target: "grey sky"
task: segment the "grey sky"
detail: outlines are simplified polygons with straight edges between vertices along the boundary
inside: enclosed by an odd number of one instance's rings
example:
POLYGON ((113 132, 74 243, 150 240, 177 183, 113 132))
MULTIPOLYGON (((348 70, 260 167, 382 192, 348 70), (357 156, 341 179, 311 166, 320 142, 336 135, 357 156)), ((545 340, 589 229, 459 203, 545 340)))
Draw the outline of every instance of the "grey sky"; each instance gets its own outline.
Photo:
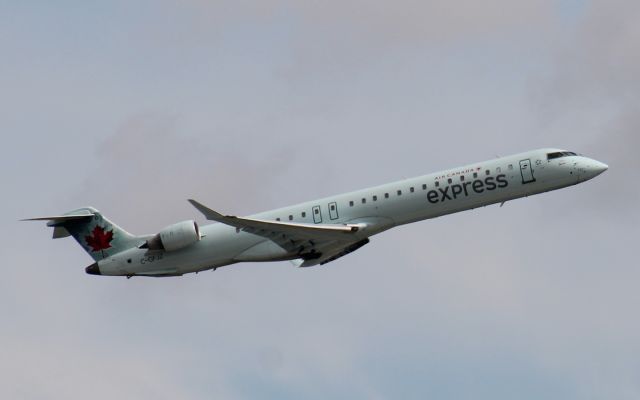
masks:
POLYGON ((170 399, 249 398, 498 399, 637 399, 640 395, 640 335, 637 255, 639 190, 636 184, 640 91, 640 6, 633 1, 551 1, 427 2, 407 1, 246 2, 168 1, 155 2, 4 2, 0 7, 0 129, 4 144, 0 149, 0 172, 3 185, 1 248, 4 268, 0 286, 0 397, 27 399, 170 399), (564 147, 609 163, 611 170, 591 182, 568 189, 398 228, 376 237, 360 251, 320 268, 297 269, 287 263, 241 265, 175 279, 109 279, 85 275, 90 259, 71 239, 53 241, 44 225, 16 222, 22 217, 54 214, 91 204, 133 233, 151 233, 178 220, 202 217, 184 200, 193 197, 223 212, 246 214, 546 145, 564 147))

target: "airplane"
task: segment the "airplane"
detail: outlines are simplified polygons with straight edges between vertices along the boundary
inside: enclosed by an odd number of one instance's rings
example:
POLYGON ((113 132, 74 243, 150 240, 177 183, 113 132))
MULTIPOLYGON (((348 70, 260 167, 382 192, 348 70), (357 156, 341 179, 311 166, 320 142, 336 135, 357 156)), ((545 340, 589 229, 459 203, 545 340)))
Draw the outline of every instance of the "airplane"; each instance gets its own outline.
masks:
POLYGON ((166 277, 178 276, 245 262, 289 261, 299 268, 327 264, 366 245, 372 236, 397 226, 499 203, 571 186, 592 179, 608 169, 606 164, 566 150, 546 148, 472 164, 435 173, 312 201, 244 217, 221 214, 192 199, 187 200, 207 219, 216 223, 200 227, 193 219, 169 225, 154 235, 132 235, 109 220, 93 207, 83 207, 61 215, 27 219, 31 221, 48 221, 47 225, 53 228, 53 239, 72 236, 95 261, 84 270, 90 275, 166 277))

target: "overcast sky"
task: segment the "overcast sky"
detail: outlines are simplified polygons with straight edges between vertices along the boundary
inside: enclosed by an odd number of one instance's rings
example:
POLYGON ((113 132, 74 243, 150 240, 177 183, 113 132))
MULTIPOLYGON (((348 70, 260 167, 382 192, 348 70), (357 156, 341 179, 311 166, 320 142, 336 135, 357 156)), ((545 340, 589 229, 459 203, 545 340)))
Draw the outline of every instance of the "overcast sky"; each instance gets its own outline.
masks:
POLYGON ((1 1, 0 7, 0 177, 2 181, 0 311, 0 397, 4 399, 330 399, 636 399, 640 397, 640 273, 638 266, 640 109, 640 2, 629 0, 356 1, 113 1, 97 2, 1 1), (222 212, 243 215, 540 147, 563 147, 608 163, 610 170, 592 181, 563 190, 398 228, 373 238, 369 246, 325 266, 297 270, 289 263, 241 264, 195 275, 163 279, 95 277, 83 272, 92 261, 71 238, 53 241, 45 224, 17 222, 20 218, 56 214, 90 204, 133 233, 153 233, 175 221, 202 217, 185 200, 192 197, 222 212))

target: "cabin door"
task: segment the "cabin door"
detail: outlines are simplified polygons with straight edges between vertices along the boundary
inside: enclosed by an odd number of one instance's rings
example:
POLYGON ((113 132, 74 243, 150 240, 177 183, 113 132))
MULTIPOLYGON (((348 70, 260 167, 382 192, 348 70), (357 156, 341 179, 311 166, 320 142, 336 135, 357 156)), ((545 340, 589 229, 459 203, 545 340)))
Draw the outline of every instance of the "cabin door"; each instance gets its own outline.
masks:
POLYGON ((520 170, 522 179, 522 183, 525 184, 533 182, 535 182, 535 179, 533 175, 533 172, 530 159, 520 160, 520 170))

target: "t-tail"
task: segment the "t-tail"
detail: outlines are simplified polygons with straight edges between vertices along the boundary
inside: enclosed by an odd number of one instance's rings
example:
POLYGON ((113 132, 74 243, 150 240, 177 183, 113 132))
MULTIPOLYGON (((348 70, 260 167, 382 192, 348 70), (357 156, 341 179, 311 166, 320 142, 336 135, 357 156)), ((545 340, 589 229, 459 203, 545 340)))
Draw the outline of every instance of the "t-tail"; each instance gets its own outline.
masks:
POLYGON ((41 220, 48 221, 47 225, 54 228, 53 233, 54 239, 72 236, 82 247, 96 262, 127 249, 144 243, 144 238, 132 235, 105 217, 97 210, 91 207, 83 207, 58 216, 43 217, 27 219, 31 221, 36 220, 41 220))

